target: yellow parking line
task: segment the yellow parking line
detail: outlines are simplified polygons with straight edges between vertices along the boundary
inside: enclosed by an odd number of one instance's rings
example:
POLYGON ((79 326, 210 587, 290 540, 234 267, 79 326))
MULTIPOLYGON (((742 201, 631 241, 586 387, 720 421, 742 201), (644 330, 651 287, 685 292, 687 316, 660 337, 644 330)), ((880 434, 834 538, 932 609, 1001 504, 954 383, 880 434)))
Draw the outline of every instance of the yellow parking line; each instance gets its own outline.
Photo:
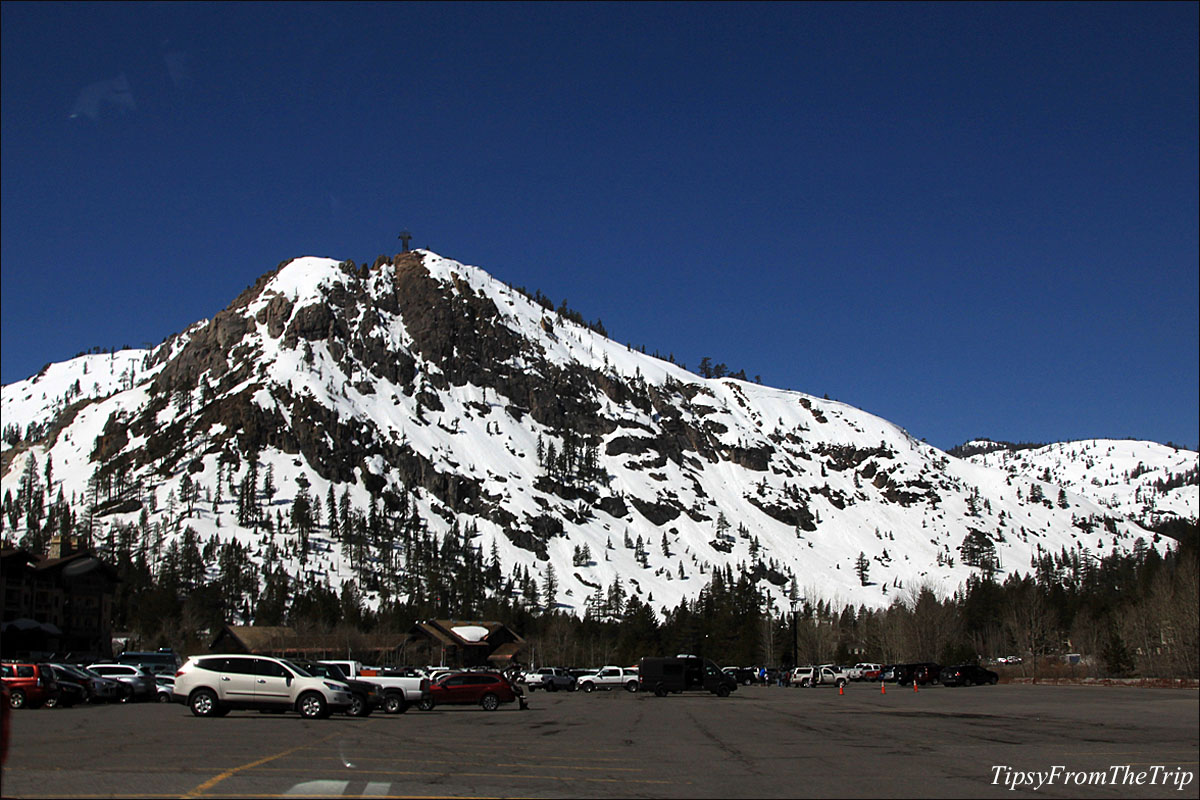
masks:
POLYGON ((182 796, 186 798, 198 797, 217 784, 238 773, 278 759, 300 750, 309 749, 333 738, 338 734, 332 734, 315 742, 297 746, 273 755, 265 757, 253 762, 227 770, 217 775, 182 796))

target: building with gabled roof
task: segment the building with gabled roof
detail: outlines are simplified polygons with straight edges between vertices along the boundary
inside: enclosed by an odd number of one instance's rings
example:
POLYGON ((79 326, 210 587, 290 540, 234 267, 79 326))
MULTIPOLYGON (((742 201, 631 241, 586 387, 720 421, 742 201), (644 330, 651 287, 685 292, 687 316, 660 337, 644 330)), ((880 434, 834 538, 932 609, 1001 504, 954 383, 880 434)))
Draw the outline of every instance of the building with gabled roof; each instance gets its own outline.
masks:
POLYGON ((429 651, 426 663, 435 663, 456 667, 489 667, 504 669, 518 662, 517 656, 525 647, 525 640, 500 621, 427 620, 415 623, 409 632, 410 651, 413 644, 425 643, 429 651))

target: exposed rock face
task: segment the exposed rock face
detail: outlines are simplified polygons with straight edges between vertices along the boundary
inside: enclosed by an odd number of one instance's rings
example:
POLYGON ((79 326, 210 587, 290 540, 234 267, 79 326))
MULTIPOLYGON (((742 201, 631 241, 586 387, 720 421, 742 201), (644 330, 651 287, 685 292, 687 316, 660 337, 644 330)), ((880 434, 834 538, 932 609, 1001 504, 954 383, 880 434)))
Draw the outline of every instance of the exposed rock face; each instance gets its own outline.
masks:
MULTIPOLYGON (((110 496, 96 510, 115 522, 147 509, 162 518, 166 496, 181 497, 183 475, 207 492, 213 510, 259 460, 277 471, 276 506, 294 502, 302 487, 316 498, 352 496, 354 507, 416 514, 437 535, 471 526, 477 542, 536 572, 552 567, 565 584, 559 602, 576 607, 583 596, 617 579, 652 588, 657 601, 672 604, 702 588, 694 576, 717 564, 735 565, 781 599, 795 587, 875 604, 891 603, 885 589, 931 581, 950 590, 973 572, 953 557, 978 541, 994 542, 997 563, 1025 564, 1038 549, 1124 547, 1144 532, 1073 492, 1060 504, 1058 487, 949 458, 876 417, 831 401, 729 379, 703 379, 607 339, 471 268, 420 250, 378 260, 370 268, 325 259, 297 258, 260 277, 225 309, 145 354, 141 371, 116 390, 64 403, 42 442, 4 451, 6 487, 30 454, 59 463, 86 462, 110 496), (852 560, 862 552, 878 560, 869 588, 854 577, 852 560), (597 558, 585 566, 569 560, 572 545, 588 544, 597 558), (636 555, 623 543, 637 539, 650 544, 636 555)), ((1184 462, 1163 473, 1163 486, 1184 485, 1195 472, 1184 462)), ((259 532, 231 527, 227 516, 218 533, 255 539, 259 532)), ((325 570, 343 570, 340 552, 330 544, 325 570)), ((192 522, 217 524, 214 510, 192 522)), ((87 493, 87 479, 67 491, 87 493)))

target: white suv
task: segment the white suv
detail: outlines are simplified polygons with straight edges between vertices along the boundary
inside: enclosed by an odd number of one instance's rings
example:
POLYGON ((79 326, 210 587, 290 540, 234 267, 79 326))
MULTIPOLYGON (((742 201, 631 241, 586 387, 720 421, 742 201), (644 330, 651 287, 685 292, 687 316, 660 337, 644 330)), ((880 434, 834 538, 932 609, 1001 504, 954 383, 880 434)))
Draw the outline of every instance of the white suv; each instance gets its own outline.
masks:
POLYGON ((352 695, 347 684, 315 676, 289 661, 273 657, 240 655, 193 656, 176 672, 172 700, 187 704, 196 716, 223 716, 234 709, 283 710, 294 709, 307 718, 325 718, 335 711, 343 711, 351 706, 352 695))

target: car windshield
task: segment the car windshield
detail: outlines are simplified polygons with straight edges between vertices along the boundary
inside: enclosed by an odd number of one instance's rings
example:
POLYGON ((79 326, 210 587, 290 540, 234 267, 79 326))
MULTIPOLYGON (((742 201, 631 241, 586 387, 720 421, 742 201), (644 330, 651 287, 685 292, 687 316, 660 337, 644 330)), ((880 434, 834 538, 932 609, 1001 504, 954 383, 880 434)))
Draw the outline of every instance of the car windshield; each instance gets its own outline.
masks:
POLYGON ((282 663, 294 672, 300 677, 317 677, 317 676, 292 662, 284 659, 280 659, 281 663, 282 663))

